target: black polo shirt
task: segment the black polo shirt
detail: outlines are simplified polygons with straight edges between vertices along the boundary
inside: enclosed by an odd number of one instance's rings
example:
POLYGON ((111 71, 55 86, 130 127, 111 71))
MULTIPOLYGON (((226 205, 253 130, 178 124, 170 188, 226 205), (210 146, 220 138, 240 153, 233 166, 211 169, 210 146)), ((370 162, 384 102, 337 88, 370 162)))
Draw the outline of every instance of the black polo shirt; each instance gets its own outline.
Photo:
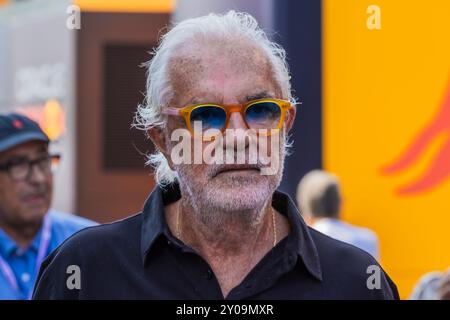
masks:
MULTIPOLYGON (((84 229, 70 238, 52 253, 43 263, 34 292, 34 299, 224 299, 219 284, 212 270, 202 257, 172 235, 165 220, 164 206, 181 198, 178 186, 173 186, 164 190, 157 187, 147 200, 141 213, 120 221, 84 229)), ((369 254, 357 248, 326 236, 306 226, 293 202, 287 195, 277 191, 273 196, 272 207, 288 218, 291 228, 289 235, 280 241, 251 271, 242 282, 229 293, 227 299, 398 299, 398 293, 395 285, 369 254)))

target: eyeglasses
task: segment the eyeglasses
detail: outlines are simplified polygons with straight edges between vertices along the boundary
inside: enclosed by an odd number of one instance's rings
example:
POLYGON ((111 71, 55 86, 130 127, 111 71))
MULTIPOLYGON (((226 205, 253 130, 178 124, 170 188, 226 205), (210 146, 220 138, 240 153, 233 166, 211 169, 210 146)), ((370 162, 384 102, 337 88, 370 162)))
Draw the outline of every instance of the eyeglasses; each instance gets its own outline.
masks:
POLYGON ((29 178, 31 171, 32 167, 37 166, 43 174, 48 175, 55 172, 60 162, 61 157, 58 153, 53 155, 46 155, 42 157, 38 158, 34 160, 30 160, 25 158, 21 158, 13 159, 2 164, 0 164, 0 171, 7 171, 12 180, 17 181, 22 181, 29 178))
POLYGON ((259 99, 250 101, 244 104, 223 105, 213 104, 204 104, 189 106, 181 108, 167 107, 162 109, 162 113, 167 115, 180 116, 184 118, 186 125, 192 135, 202 134, 209 129, 216 129, 222 132, 227 128, 231 113, 235 112, 239 112, 244 120, 247 128, 259 131, 264 128, 265 136, 270 136, 273 129, 280 130, 284 121, 286 111, 292 107, 291 102, 285 100, 271 99, 259 99), (201 123, 202 132, 195 132, 194 122, 198 121, 201 123))

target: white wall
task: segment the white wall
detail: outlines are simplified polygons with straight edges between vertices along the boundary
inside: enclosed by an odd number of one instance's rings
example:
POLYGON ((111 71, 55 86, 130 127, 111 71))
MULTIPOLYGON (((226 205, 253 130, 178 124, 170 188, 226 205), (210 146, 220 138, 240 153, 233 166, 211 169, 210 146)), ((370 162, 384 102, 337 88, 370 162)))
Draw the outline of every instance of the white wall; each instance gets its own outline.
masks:
POLYGON ((54 185, 53 208, 73 213, 75 197, 76 170, 75 155, 76 146, 75 135, 75 74, 74 70, 75 54, 75 31, 66 28, 67 8, 71 0, 40 0, 13 4, 0 8, 0 87, 0 112, 4 113, 19 109, 29 110, 38 106, 42 106, 47 100, 56 98, 61 104, 66 115, 66 131, 64 135, 51 145, 51 151, 62 153, 63 159, 60 169, 55 176, 54 185), (43 86, 38 90, 33 86, 43 86))

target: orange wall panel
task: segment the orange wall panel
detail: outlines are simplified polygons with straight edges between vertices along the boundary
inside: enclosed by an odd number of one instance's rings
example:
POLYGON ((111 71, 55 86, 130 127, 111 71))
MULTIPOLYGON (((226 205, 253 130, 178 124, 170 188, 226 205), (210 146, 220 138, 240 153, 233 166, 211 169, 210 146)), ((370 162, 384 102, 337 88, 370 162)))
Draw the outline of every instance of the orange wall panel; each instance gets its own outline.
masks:
POLYGON ((323 0, 323 99, 324 167, 341 177, 344 196, 343 216, 347 221, 373 229, 379 235, 381 248, 381 262, 398 286, 402 297, 407 298, 420 275, 433 270, 446 270, 450 265, 450 36, 450 0, 434 0, 423 2, 380 0, 323 0), (366 23, 369 15, 366 8, 375 4, 380 10, 381 29, 370 30, 366 23))

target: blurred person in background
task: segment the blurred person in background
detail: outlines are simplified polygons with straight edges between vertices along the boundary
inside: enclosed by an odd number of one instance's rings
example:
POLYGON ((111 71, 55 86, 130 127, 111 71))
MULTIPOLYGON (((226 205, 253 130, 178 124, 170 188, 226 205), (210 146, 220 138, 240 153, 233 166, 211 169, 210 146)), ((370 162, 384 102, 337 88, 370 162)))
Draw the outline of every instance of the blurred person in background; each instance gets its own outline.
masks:
POLYGON ((447 272, 443 272, 435 271, 425 274, 418 282, 414 288, 409 300, 450 300, 450 269, 448 269, 447 272))
POLYGON ((301 180, 298 186, 297 193, 297 200, 301 213, 305 216, 305 220, 315 229, 333 238, 353 245, 371 254, 374 258, 379 259, 379 250, 378 239, 375 233, 369 229, 355 226, 340 220, 340 215, 342 198, 339 180, 335 175, 322 170, 313 170, 305 175, 301 180))
POLYGON ((83 218, 49 209, 51 203, 53 186, 53 170, 60 160, 59 155, 49 153, 49 139, 36 122, 22 115, 16 114, 0 115, 0 299, 29 299, 41 264, 45 257, 64 241, 68 237, 79 230, 96 223, 83 218))

